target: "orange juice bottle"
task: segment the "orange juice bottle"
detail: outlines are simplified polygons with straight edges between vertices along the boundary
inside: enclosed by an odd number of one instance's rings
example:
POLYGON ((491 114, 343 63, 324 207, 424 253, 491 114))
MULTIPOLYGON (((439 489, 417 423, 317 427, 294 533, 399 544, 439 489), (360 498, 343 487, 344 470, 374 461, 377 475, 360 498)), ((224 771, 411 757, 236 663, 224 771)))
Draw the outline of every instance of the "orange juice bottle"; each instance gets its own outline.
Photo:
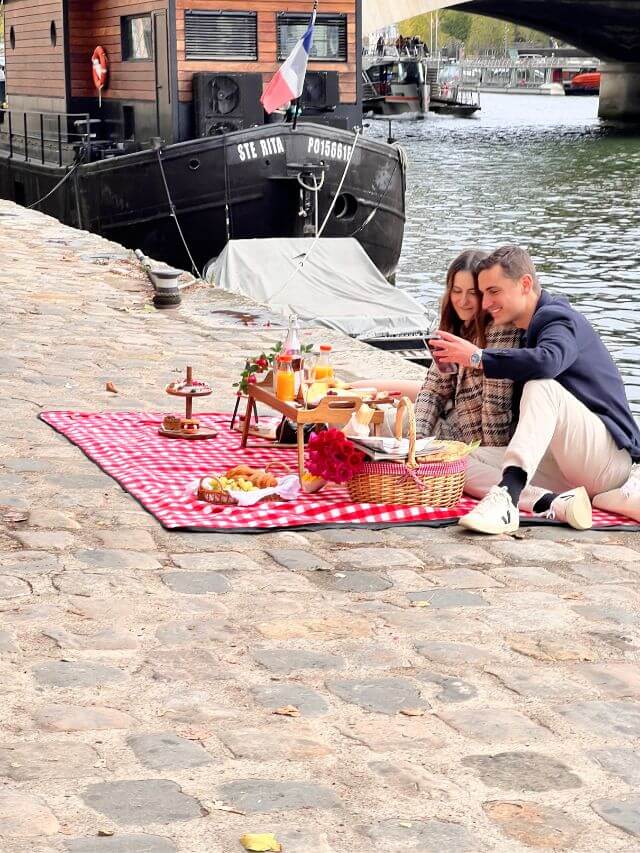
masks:
POLYGON ((286 354, 279 357, 276 378, 276 397, 283 402, 292 402, 295 398, 295 376, 292 364, 292 356, 286 354))
POLYGON ((334 375, 333 368, 330 361, 330 354, 332 349, 331 345, 325 345, 320 345, 320 354, 317 360, 315 368, 315 377, 316 381, 320 381, 332 379, 334 375))

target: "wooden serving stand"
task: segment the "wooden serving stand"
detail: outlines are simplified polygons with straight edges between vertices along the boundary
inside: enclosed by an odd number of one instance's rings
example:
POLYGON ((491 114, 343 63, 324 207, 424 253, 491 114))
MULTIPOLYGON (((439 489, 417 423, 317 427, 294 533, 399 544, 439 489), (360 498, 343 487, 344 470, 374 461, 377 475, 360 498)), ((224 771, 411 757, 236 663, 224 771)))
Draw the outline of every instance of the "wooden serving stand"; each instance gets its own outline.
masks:
MULTIPOLYGON (((178 430, 168 430, 161 426, 158 431, 160 435, 171 438, 191 440, 202 440, 214 438, 218 433, 214 430, 199 429, 192 432, 180 429, 178 430)), ((192 419, 193 405, 193 399, 197 397, 203 397, 208 396, 213 392, 210 390, 206 390, 190 392, 170 390, 167 388, 165 392, 171 396, 181 397, 185 399, 185 419, 192 419)), ((189 384, 193 381, 193 370, 191 366, 187 366, 186 371, 186 383, 189 384)))
MULTIPOLYGON (((348 398, 333 396, 325 396, 315 407, 307 408, 295 401, 285 402, 278 399, 273 390, 273 380, 271 372, 263 382, 249 385, 248 393, 247 416, 255 403, 259 402, 280 413, 296 425, 298 468, 300 479, 304 471, 304 433, 303 428, 305 424, 327 424, 333 426, 345 426, 356 411, 362 406, 364 401, 358 398, 348 398)), ((245 416, 242 435, 241 446, 246 447, 249 435, 250 418, 245 416)), ((383 422, 384 412, 376 410, 371 421, 375 428, 383 422)))

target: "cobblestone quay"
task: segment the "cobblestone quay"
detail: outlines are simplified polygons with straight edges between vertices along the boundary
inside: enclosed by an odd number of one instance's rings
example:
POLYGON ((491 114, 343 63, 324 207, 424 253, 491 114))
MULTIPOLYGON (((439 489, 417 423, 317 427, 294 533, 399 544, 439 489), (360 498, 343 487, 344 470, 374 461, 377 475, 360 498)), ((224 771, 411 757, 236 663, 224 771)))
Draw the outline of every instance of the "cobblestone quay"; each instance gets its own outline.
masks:
MULTIPOLYGON (((229 410, 243 357, 274 339, 262 331, 213 331, 200 320, 205 303, 233 306, 230 297, 194 287, 176 312, 150 309, 150 288, 127 250, 2 201, 0 205, 2 426, 0 434, 0 850, 4 853, 233 853, 246 832, 274 832, 286 853, 522 851, 535 850, 640 851, 640 711, 639 634, 640 548, 636 534, 574 533, 567 529, 524 530, 524 538, 472 539, 453 529, 336 530, 248 535, 169 534, 76 449, 35 418, 42 408, 167 410, 163 387, 189 364, 215 387, 212 407, 229 410), (277 713, 288 705, 299 709, 299 717, 277 713)), ((347 376, 366 373, 411 374, 413 367, 337 336, 317 333, 335 345, 338 365, 347 376)))

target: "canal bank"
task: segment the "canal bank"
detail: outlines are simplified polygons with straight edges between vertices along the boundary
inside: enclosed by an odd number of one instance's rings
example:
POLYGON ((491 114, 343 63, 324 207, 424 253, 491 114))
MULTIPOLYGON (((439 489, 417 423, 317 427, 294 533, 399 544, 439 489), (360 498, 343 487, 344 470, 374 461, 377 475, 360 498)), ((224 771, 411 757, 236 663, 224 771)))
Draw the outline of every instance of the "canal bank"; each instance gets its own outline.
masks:
MULTIPOLYGON (((74 447, 36 419, 40 410, 167 410, 164 386, 191 364, 214 388, 210 408, 230 411, 243 358, 276 339, 268 330, 213 329, 201 321, 207 305, 236 306, 229 296, 194 286, 178 311, 154 312, 149 284, 129 252, 105 241, 2 201, 0 208, 3 310, 0 380, 4 410, 1 444, 0 498, 0 732, 0 849, 16 853, 113 850, 242 851, 237 839, 245 832, 274 831, 287 853, 367 853, 371 850, 514 853, 536 844, 547 848, 631 852, 634 828, 640 708, 636 663, 639 635, 640 536, 548 529, 523 531, 523 538, 469 539, 455 529, 396 528, 243 535, 168 533, 74 447)), ((331 342, 342 375, 420 376, 421 369, 337 335, 313 331, 310 338, 331 342)))

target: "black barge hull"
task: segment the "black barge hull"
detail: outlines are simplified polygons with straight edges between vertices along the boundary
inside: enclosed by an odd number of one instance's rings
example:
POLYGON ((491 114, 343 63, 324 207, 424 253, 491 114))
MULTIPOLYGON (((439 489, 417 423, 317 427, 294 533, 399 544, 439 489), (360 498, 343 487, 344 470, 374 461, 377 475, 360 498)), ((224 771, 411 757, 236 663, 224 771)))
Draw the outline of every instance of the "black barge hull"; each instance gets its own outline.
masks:
MULTIPOLYGON (((161 158, 172 205, 190 251, 199 268, 219 253, 229 239, 304 236, 312 235, 315 216, 314 180, 322 186, 318 192, 318 219, 322 223, 341 181, 356 135, 330 126, 301 122, 295 130, 288 124, 265 125, 220 136, 207 137, 105 159, 79 165, 72 176, 37 208, 73 226, 85 229, 181 268, 190 268, 188 255, 175 224, 159 162, 161 158)), ((359 137, 348 173, 323 236, 356 238, 385 277, 393 275, 401 252, 405 218, 405 176, 401 152, 397 148, 359 137)), ((67 168, 30 161, 0 151, 0 196, 29 206, 48 193, 65 176, 67 168)))

